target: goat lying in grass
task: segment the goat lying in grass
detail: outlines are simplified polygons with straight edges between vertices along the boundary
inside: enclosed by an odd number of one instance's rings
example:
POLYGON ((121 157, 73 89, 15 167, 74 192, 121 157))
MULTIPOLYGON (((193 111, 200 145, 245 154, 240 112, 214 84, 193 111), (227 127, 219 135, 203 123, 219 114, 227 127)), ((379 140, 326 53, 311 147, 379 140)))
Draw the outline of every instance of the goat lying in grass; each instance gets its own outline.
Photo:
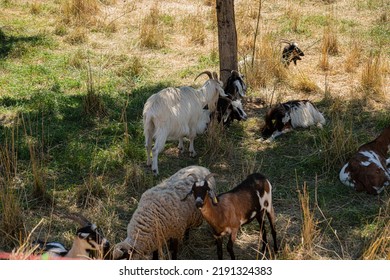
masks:
POLYGON ((384 190, 384 188, 390 185, 390 158, 385 158, 390 148, 390 126, 383 130, 381 134, 374 140, 359 147, 359 149, 341 169, 339 175, 339 179, 343 184, 352 188, 359 192, 365 191, 369 194, 378 194, 384 190))
POLYGON ((212 228, 216 239, 218 260, 223 258, 222 245, 222 239, 224 235, 230 235, 226 250, 229 252, 231 259, 235 259, 235 255, 233 249, 233 245, 237 237, 237 233, 242 225, 249 223, 256 218, 259 224, 261 233, 260 238, 263 245, 261 250, 264 254, 266 248, 267 240, 265 225, 265 216, 267 216, 270 223, 274 244, 274 252, 278 251, 275 226, 275 214, 272 202, 272 187, 269 181, 262 175, 258 173, 251 174, 241 183, 231 190, 216 196, 212 188, 209 187, 207 180, 215 174, 211 173, 204 179, 198 178, 194 174, 195 181, 190 192, 183 200, 192 194, 194 196, 196 207, 199 208, 204 218, 212 228))
POLYGON ((307 100, 295 100, 284 103, 280 103, 269 110, 266 114, 264 120, 264 124, 261 129, 261 133, 263 138, 269 141, 273 141, 277 137, 298 127, 305 128, 314 125, 321 128, 326 123, 325 119, 322 114, 314 105, 314 104, 307 100))
POLYGON ((93 254, 99 259, 109 258, 109 254, 110 244, 97 227, 97 226, 81 215, 76 213, 64 216, 79 223, 82 226, 76 232, 71 249, 66 249, 64 245, 58 242, 44 242, 39 240, 33 245, 38 245, 37 252, 41 253, 45 253, 50 257, 56 257, 54 258, 62 257, 66 258, 89 259, 93 258, 93 254))

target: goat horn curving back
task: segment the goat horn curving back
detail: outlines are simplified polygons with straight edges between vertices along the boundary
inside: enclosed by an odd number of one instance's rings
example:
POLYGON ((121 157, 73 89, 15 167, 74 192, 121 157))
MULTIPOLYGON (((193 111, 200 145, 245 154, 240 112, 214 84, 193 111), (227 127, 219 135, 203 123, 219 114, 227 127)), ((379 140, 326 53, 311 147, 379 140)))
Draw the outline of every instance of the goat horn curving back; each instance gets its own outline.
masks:
POLYGON ((78 213, 70 213, 72 214, 67 214, 62 217, 64 217, 72 220, 78 223, 83 227, 88 225, 92 224, 89 220, 82 215, 78 213))
POLYGON ((290 45, 294 42, 293 41, 285 39, 281 39, 280 41, 281 43, 285 43, 290 45))
POLYGON ((194 81, 201 76, 201 75, 206 74, 208 75, 209 79, 213 79, 212 73, 209 71, 208 70, 201 72, 194 80, 194 81))
POLYGON ((206 181, 210 178, 218 175, 215 173, 211 173, 207 175, 204 180, 206 181))

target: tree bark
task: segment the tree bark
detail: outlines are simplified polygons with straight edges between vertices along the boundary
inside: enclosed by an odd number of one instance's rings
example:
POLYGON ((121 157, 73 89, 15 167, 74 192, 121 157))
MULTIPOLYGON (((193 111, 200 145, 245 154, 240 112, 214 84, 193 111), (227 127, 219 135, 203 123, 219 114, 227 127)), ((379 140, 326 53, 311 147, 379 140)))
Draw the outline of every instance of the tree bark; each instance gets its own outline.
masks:
MULTIPOLYGON (((237 35, 235 23, 234 0, 216 0, 216 5, 218 28, 218 40, 219 52, 220 70, 226 69, 231 70, 237 70, 237 35)), ((225 71, 220 71, 221 80, 225 83, 230 74, 229 72, 225 71)))

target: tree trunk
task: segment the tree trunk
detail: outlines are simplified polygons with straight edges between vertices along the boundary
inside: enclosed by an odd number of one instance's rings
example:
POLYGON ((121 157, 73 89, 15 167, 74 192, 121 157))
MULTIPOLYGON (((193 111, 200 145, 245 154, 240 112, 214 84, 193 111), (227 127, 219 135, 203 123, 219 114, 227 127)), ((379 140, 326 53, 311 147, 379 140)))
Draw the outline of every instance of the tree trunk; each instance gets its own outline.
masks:
MULTIPOLYGON (((224 69, 233 70, 237 70, 237 36, 235 22, 234 4, 234 0, 216 0, 216 5, 218 28, 218 42, 219 50, 220 70, 224 69)), ((220 71, 221 80, 225 83, 230 74, 229 72, 225 71, 220 71)))

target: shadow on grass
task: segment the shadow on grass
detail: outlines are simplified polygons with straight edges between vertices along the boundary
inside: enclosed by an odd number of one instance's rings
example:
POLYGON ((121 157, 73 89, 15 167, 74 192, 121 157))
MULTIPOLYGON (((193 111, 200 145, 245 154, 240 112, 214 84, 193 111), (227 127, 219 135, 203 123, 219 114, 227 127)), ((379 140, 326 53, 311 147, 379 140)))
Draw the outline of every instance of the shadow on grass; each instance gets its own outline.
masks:
POLYGON ((19 51, 18 52, 22 54, 26 51, 27 47, 23 47, 24 43, 30 46, 36 46, 43 45, 47 43, 47 39, 44 35, 24 36, 18 36, 8 35, 0 28, 0 59, 6 59, 11 53, 15 52, 15 50, 19 49, 19 51))

